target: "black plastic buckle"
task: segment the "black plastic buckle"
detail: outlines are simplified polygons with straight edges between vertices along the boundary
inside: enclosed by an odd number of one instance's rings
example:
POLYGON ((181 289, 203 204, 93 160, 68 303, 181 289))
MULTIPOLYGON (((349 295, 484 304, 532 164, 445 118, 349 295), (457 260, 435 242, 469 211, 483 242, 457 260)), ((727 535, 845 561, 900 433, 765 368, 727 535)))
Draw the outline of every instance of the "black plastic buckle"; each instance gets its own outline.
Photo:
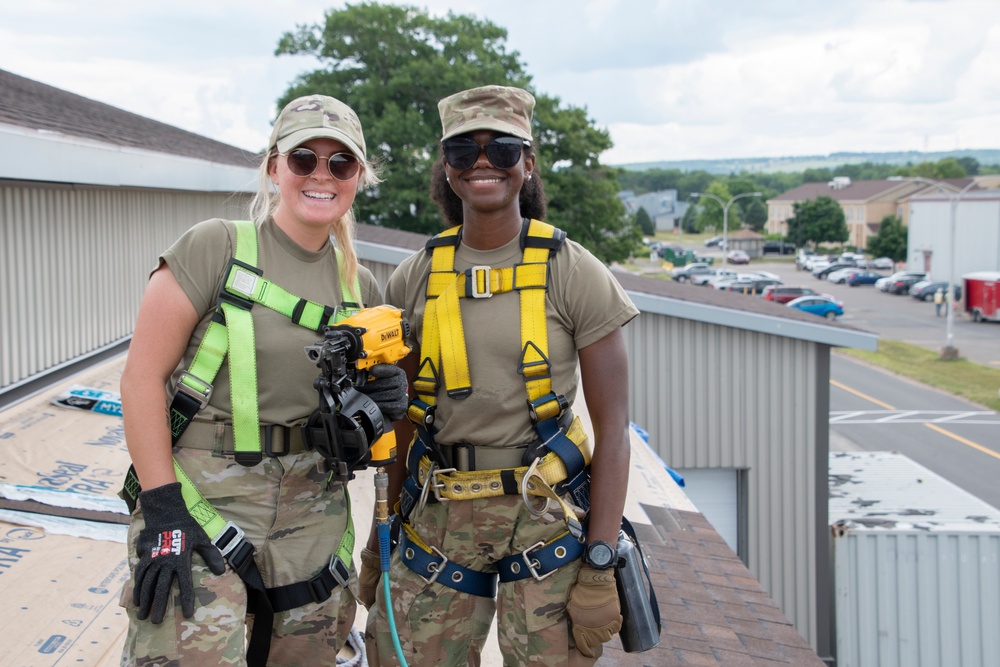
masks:
POLYGON ((291 429, 294 427, 287 427, 279 425, 270 424, 264 427, 263 448, 266 455, 270 457, 280 457, 289 454, 291 450, 291 429), (274 427, 281 428, 284 434, 283 441, 283 450, 275 452, 272 447, 272 438, 274 427))
POLYGON ((227 268, 218 300, 221 307, 221 302, 229 303, 245 310, 251 310, 254 304, 252 300, 248 299, 230 291, 227 288, 231 274, 235 267, 239 267, 256 275, 259 277, 263 277, 263 271, 257 267, 245 263, 235 258, 231 258, 227 268))

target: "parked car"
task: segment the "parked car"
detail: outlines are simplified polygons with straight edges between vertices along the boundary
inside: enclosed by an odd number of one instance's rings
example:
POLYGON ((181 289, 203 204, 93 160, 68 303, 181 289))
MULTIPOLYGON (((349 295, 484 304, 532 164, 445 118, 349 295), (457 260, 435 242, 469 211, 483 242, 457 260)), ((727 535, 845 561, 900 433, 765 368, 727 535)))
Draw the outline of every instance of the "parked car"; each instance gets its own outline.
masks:
POLYGON ((891 270, 894 265, 893 261, 887 257, 880 257, 872 260, 871 263, 872 268, 883 270, 891 270))
POLYGON ((873 285, 880 279, 884 277, 883 274, 868 270, 858 270, 848 276, 846 283, 851 286, 854 287, 861 285, 873 285))
POLYGON ((727 255, 727 261, 732 264, 748 264, 750 261, 750 257, 745 251, 739 250, 731 250, 727 255))
POLYGON ((811 272, 813 276, 819 279, 825 279, 830 273, 846 268, 857 268, 852 264, 836 263, 832 263, 825 266, 820 265, 814 268, 811 272))
POLYGON ((796 256, 796 269, 801 270, 805 268, 805 264, 808 259, 815 255, 814 251, 806 249, 799 249, 796 256))
POLYGON ((705 240, 704 243, 705 247, 715 247, 720 246, 723 240, 723 236, 714 236, 705 240))
POLYGON ((836 284, 845 284, 849 276, 861 270, 856 267, 848 267, 829 272, 826 276, 826 281, 836 284))
POLYGON ((726 288, 732 292, 754 295, 759 294, 768 286, 782 284, 780 280, 776 280, 767 278, 754 278, 734 281, 726 288))
POLYGON ((700 273, 700 272, 690 276, 689 280, 692 285, 705 286, 710 286, 713 281, 720 278, 724 278, 728 277, 735 278, 737 274, 737 271, 713 267, 710 272, 700 273))
POLYGON ((669 273, 670 278, 679 282, 684 282, 690 279, 693 275, 710 272, 712 270, 708 263, 697 262, 672 269, 669 273))
POLYGON ((897 295, 908 294, 911 287, 925 278, 925 274, 913 275, 912 274, 898 277, 890 280, 886 286, 885 292, 897 295))
POLYGON ((831 263, 827 255, 814 255, 807 258, 802 264, 802 268, 810 272, 814 270, 818 265, 823 264, 828 265, 831 263))
POLYGON ((788 302, 787 306, 830 319, 834 319, 843 315, 844 312, 842 303, 828 297, 815 295, 800 297, 788 302))
POLYGON ((875 283, 876 288, 881 291, 899 294, 904 292, 897 291, 904 287, 907 291, 911 285, 926 278, 926 273, 918 272, 899 271, 888 276, 880 279, 875 283))
POLYGON ((802 286, 771 285, 764 288, 762 292, 762 297, 767 300, 782 304, 785 304, 793 300, 802 296, 820 295, 810 288, 802 286))
POLYGON ((796 249, 794 244, 780 241, 765 241, 762 246, 762 254, 775 253, 786 255, 794 253, 796 249))
POLYGON ((777 274, 771 272, 765 271, 759 271, 761 270, 753 272, 755 275, 763 278, 767 278, 783 282, 781 277, 777 274))
MULTIPOLYGON (((933 301, 935 293, 939 290, 946 291, 948 286, 947 281, 922 281, 913 285, 910 289, 909 294, 916 299, 926 301, 933 301)), ((955 301, 960 301, 962 293, 961 285, 956 282, 953 286, 953 295, 955 301)))

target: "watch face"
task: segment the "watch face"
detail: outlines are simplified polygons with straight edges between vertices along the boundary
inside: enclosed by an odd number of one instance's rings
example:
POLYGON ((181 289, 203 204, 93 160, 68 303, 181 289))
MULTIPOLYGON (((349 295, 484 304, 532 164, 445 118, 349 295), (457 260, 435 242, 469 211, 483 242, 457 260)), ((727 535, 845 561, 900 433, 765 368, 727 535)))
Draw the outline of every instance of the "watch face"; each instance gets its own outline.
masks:
POLYGON ((587 553, 587 559, 590 565, 597 569, 606 569, 611 565, 614 557, 614 552, 610 545, 604 542, 595 542, 589 546, 587 553))

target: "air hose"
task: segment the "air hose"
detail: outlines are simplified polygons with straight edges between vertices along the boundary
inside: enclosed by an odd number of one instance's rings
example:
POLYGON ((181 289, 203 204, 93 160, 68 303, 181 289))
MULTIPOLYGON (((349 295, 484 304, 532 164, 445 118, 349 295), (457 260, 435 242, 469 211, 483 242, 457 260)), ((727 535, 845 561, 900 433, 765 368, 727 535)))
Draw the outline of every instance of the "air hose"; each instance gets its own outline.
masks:
POLYGON ((376 507, 376 527, 379 546, 380 565, 387 618, 396 654, 401 667, 408 667, 400 642, 395 621, 390 589, 390 581, 389 577, 391 546, 390 526, 388 508, 388 477, 383 467, 378 467, 374 476, 376 507))

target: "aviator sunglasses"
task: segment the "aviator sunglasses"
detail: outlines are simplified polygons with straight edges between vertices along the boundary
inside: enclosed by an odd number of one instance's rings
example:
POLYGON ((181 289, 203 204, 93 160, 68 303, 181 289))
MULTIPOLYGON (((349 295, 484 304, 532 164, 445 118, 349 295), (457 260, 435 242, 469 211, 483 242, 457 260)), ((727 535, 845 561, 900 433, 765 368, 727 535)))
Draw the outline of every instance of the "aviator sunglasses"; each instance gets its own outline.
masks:
POLYGON ((360 166, 356 157, 350 153, 336 153, 327 157, 318 156, 314 151, 306 148, 297 148, 285 154, 289 170, 294 174, 301 177, 310 176, 317 168, 320 160, 326 160, 330 175, 335 179, 341 181, 348 181, 357 174, 360 166))
POLYGON ((516 165, 521 159, 523 147, 530 146, 530 142, 516 137, 505 136, 494 139, 482 147, 470 138, 459 137, 446 139, 441 142, 445 160, 453 169, 464 170, 471 168, 477 162, 481 149, 485 151, 488 159, 492 166, 498 169, 508 169, 516 165))

